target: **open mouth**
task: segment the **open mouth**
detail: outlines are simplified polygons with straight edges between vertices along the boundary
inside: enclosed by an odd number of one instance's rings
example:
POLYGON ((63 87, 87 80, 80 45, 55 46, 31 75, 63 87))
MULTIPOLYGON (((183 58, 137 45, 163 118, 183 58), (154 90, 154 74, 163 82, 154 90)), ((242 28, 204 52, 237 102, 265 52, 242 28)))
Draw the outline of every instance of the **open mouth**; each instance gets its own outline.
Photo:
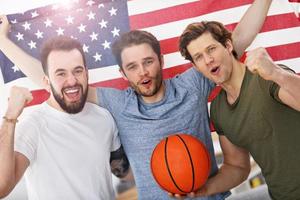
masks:
POLYGON ((145 85, 151 82, 151 80, 149 79, 145 79, 147 80, 142 81, 141 84, 145 85))
POLYGON ((74 87, 69 87, 64 89, 63 92, 67 97, 70 101, 77 101, 79 99, 80 93, 80 87, 78 86, 74 87))
POLYGON ((219 68, 220 67, 215 67, 211 69, 211 73, 214 74, 218 72, 219 68))

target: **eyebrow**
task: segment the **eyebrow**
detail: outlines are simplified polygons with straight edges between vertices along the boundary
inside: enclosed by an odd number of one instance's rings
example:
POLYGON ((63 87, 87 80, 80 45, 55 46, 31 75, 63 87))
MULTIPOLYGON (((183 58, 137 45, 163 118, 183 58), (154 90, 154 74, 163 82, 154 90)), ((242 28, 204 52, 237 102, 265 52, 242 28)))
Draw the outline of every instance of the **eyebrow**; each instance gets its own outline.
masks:
MULTIPOLYGON (((66 71, 66 69, 59 68, 55 70, 55 73, 57 73, 66 71)), ((79 69, 82 69, 86 68, 82 66, 78 66, 76 67, 71 71, 79 69)))

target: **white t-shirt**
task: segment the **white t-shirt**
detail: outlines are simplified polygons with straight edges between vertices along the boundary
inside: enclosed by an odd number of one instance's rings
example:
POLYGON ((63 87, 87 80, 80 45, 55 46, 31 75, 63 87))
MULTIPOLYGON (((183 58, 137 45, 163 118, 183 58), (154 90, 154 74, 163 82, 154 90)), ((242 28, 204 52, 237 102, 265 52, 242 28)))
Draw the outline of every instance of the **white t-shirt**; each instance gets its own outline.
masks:
POLYGON ((110 152, 120 148, 120 143, 116 126, 112 117, 108 111, 96 105, 87 102, 83 111, 77 114, 70 114, 59 111, 51 107, 46 102, 34 108, 29 114, 25 114, 17 125, 15 141, 15 151, 19 152, 26 156, 30 161, 30 165, 26 171, 25 176, 27 187, 29 200, 65 200, 69 199, 76 200, 107 200, 115 198, 112 183, 112 179, 109 160, 110 158, 110 152))

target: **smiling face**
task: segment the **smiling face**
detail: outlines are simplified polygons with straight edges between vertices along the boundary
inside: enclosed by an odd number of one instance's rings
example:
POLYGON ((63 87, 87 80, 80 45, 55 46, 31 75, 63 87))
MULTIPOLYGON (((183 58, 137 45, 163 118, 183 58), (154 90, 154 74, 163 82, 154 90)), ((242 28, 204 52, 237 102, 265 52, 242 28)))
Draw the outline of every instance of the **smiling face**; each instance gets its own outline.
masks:
POLYGON ((187 45, 187 49, 191 56, 197 70, 203 74, 203 75, 211 80, 217 84, 221 84, 226 82, 230 79, 232 71, 234 55, 233 57, 232 53, 233 47, 231 42, 229 39, 226 43, 226 48, 220 43, 213 38, 211 34, 207 32, 203 34, 194 40, 193 40, 187 45))
POLYGON ((122 68, 121 72, 124 78, 128 81, 130 85, 136 92, 142 96, 144 100, 147 99, 151 101, 156 99, 162 95, 163 91, 162 80, 162 69, 163 61, 161 58, 161 62, 157 55, 153 50, 149 44, 144 43, 142 44, 129 46, 124 49, 121 54, 122 64, 122 68))
POLYGON ((51 51, 47 59, 48 67, 48 75, 45 80, 48 86, 48 90, 51 91, 51 96, 50 101, 52 106, 58 110, 62 110, 69 113, 76 113, 80 112, 83 108, 85 104, 88 90, 88 74, 86 69, 84 63, 81 53, 76 49, 68 51, 60 50, 55 50, 51 51))

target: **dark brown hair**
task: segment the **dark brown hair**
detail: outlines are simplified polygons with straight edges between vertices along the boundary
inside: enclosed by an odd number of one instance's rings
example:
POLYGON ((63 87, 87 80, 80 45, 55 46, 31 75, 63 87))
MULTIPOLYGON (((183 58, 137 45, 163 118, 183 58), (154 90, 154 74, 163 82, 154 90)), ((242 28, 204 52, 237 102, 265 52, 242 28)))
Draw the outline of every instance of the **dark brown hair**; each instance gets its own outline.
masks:
POLYGON ((114 56, 115 56, 117 62, 121 69, 122 69, 122 63, 121 54, 124 49, 131 46, 136 45, 144 44, 145 43, 150 45, 155 53, 158 57, 160 62, 161 62, 161 51, 159 42, 155 36, 150 33, 146 31, 137 30, 133 30, 122 35, 119 39, 115 41, 112 47, 112 51, 114 56))
POLYGON ((57 36, 59 37, 54 37, 46 41, 43 45, 41 51, 41 56, 40 54, 42 66, 45 74, 48 75, 48 64, 47 60, 49 55, 51 51, 57 50, 70 51, 74 49, 76 49, 81 53, 83 60, 85 68, 86 66, 86 62, 82 46, 77 40, 64 36, 57 36))
MULTIPOLYGON (((193 62, 193 60, 189 52, 188 53, 187 47, 190 43, 192 41, 196 39, 205 33, 210 33, 214 39, 220 43, 225 47, 226 47, 226 43, 228 40, 232 41, 232 36, 231 32, 226 29, 223 24, 220 23, 215 21, 201 21, 203 22, 198 22, 189 24, 183 32, 180 37, 179 42, 179 49, 182 56, 186 59, 192 62, 193 62)), ((231 51, 236 59, 237 59, 238 56, 235 50, 231 51)))

